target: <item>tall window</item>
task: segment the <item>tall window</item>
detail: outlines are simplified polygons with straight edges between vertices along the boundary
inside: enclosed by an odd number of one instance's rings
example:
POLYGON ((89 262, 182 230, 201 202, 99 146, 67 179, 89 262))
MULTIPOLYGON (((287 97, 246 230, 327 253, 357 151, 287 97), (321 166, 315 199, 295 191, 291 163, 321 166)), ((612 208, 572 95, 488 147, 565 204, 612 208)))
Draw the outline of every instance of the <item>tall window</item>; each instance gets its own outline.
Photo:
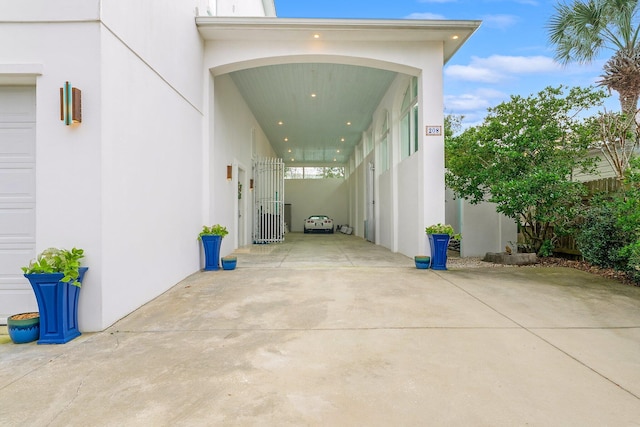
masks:
POLYGON ((401 147, 401 159, 408 157, 418 150, 418 102, 417 97, 418 89, 417 78, 413 77, 405 93, 402 104, 401 111, 400 129, 401 147))
POLYGON ((389 161, 389 148, 388 144, 389 128, 388 122, 389 122, 388 112, 386 112, 382 124, 380 132, 379 154, 380 172, 388 170, 390 166, 389 161))
POLYGON ((371 130, 365 134, 365 144, 366 142, 365 156, 369 154, 373 149, 374 144, 373 139, 373 131, 371 130))

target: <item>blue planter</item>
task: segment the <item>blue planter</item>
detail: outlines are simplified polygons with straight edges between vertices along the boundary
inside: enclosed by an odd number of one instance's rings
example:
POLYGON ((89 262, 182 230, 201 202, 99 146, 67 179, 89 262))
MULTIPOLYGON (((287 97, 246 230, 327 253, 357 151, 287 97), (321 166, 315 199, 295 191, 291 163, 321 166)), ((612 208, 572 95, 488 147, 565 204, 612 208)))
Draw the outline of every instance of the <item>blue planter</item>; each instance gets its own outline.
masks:
MULTIPOLYGON (((65 276, 61 273, 39 274, 25 274, 35 293, 40 315, 40 338, 37 344, 63 344, 81 335, 78 326, 77 313, 80 288, 67 282, 59 281, 65 276)), ((78 281, 81 282, 88 268, 80 266, 78 281)))
POLYGON ((40 320, 39 316, 27 319, 15 319, 14 317, 19 315, 9 316, 7 320, 7 325, 8 333, 12 341, 17 344, 28 343, 36 340, 39 338, 40 330, 40 320))
POLYGON ((234 270, 236 267, 237 262, 237 258, 235 256, 233 257, 223 257, 222 260, 222 266, 224 270, 234 270))
POLYGON ((222 237, 217 235, 202 235, 201 239, 203 246, 205 257, 205 263, 204 270, 209 271, 219 270, 220 250, 222 239, 222 237))
POLYGON ((447 234, 427 234, 429 240, 431 251, 431 269, 438 270, 447 270, 446 266, 447 258, 447 253, 450 236, 447 234))

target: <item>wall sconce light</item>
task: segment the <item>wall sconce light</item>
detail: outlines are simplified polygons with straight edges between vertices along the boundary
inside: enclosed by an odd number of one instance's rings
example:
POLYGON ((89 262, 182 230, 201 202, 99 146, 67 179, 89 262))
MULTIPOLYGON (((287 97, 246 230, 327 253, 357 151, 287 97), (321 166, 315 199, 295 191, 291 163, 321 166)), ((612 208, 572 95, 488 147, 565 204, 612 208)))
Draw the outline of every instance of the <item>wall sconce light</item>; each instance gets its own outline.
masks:
POLYGON ((227 165, 227 174, 226 176, 228 181, 231 181, 232 179, 232 165, 227 165))
POLYGON ((252 191, 254 188, 254 179, 250 179, 249 186, 250 191, 252 191))
POLYGON ((81 95, 81 90, 70 86, 69 82, 65 82, 64 87, 60 89, 60 117, 63 122, 64 120, 65 125, 70 125, 73 123, 82 123, 82 118, 81 95))

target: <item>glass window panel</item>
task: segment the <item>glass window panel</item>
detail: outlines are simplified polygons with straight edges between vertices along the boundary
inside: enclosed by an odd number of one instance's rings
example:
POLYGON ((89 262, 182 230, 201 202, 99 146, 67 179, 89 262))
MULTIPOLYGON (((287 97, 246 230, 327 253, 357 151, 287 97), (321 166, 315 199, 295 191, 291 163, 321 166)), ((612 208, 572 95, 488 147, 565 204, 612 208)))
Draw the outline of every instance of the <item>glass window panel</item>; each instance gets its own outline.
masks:
POLYGON ((401 160, 407 157, 411 154, 410 150, 411 148, 410 139, 410 129, 411 131, 410 122, 410 114, 406 114, 401 118, 400 129, 401 133, 400 137, 401 147, 401 160))

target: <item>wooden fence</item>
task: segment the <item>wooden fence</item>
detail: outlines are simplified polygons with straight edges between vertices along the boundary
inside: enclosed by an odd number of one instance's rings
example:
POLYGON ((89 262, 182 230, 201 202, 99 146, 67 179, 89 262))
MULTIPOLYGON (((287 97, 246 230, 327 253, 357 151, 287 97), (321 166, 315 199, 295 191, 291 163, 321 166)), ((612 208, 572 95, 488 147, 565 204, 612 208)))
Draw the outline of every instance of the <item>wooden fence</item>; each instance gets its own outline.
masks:
MULTIPOLYGON (((585 198, 588 200, 596 194, 609 193, 613 193, 621 188, 621 183, 616 177, 610 177, 584 183, 588 191, 588 196, 585 198)), ((571 236, 563 236, 559 238, 553 251, 555 255, 557 254, 574 258, 581 258, 581 253, 577 246, 575 237, 570 235, 571 236)))

